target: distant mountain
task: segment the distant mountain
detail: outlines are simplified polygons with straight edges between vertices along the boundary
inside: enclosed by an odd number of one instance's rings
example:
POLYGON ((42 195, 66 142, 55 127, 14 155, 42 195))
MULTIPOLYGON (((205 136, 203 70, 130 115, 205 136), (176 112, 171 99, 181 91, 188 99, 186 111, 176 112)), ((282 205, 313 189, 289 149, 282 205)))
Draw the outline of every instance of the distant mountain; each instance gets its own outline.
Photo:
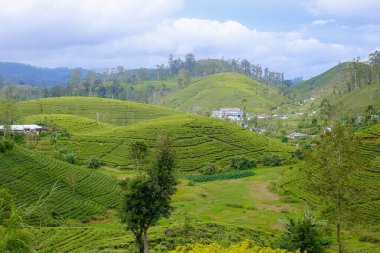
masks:
POLYGON ((247 112, 264 112, 269 110, 277 105, 288 101, 288 99, 280 95, 275 91, 261 83, 258 82, 241 74, 235 73, 218 73, 207 77, 191 84, 185 88, 169 95, 164 100, 164 105, 169 107, 183 110, 189 112, 201 114, 209 114, 212 110, 225 107, 235 107, 246 108, 247 112))
POLYGON ((71 69, 67 68, 45 68, 37 67, 30 65, 17 63, 7 62, 0 62, 0 75, 4 83, 21 84, 37 85, 46 87, 50 87, 56 85, 60 85, 68 83, 70 76, 71 69))

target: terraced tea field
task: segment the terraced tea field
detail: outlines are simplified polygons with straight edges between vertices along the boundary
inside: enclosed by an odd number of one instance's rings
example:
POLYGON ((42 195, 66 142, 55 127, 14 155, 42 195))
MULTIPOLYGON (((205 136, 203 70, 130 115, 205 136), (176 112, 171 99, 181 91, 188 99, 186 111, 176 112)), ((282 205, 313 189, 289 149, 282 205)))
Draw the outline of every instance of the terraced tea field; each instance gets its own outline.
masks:
POLYGON ((118 167, 128 167, 131 160, 129 156, 131 142, 138 140, 144 140, 152 149, 158 135, 169 134, 173 140, 173 145, 177 152, 178 166, 181 171, 188 171, 195 170, 209 163, 215 163, 220 166, 228 165, 229 159, 235 155, 245 155, 255 158, 260 162, 264 153, 277 153, 284 159, 289 159, 293 150, 290 146, 247 130, 230 123, 206 117, 187 115, 170 116, 137 123, 122 127, 117 127, 76 116, 62 115, 36 115, 22 119, 26 122, 36 122, 40 121, 51 124, 68 133, 69 137, 58 137, 55 147, 65 147, 79 156, 79 162, 84 163, 93 155, 99 157, 103 163, 118 167))
POLYGON ((0 184, 2 188, 7 188, 16 198, 18 203, 25 205, 36 204, 40 197, 46 196, 55 184, 56 188, 35 216, 33 222, 39 223, 39 218, 43 218, 48 224, 55 224, 59 220, 67 218, 78 219, 76 220, 101 217, 105 216, 107 209, 116 207, 118 205, 119 191, 117 180, 108 176, 41 155, 35 153, 20 147, 15 147, 14 151, 9 151, 4 154, 0 153, 0 184))
POLYGON ((21 116, 28 116, 38 114, 62 114, 82 116, 94 120, 120 126, 161 117, 173 115, 184 114, 181 112, 160 106, 143 104, 118 100, 89 97, 60 97, 58 98, 50 98, 35 100, 24 101, 18 103, 18 111, 21 116))

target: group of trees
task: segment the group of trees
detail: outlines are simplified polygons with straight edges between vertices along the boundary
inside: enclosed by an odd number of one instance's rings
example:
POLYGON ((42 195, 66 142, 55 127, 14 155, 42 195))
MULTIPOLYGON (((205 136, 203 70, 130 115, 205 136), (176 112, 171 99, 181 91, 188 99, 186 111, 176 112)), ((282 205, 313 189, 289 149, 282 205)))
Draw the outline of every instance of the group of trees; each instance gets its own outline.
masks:
POLYGON ((351 80, 347 84, 347 92, 349 92, 356 89, 369 84, 373 82, 380 83, 380 51, 377 50, 369 54, 367 61, 363 61, 358 57, 354 59, 350 65, 350 74, 351 80))

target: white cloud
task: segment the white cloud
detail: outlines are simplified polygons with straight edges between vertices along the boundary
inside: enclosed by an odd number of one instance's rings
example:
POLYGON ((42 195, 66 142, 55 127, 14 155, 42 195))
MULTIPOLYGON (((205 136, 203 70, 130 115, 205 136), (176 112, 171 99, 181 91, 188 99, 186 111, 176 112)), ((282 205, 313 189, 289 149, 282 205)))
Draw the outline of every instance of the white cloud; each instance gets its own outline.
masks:
POLYGON ((331 15, 339 17, 353 17, 376 18, 380 18, 380 0, 313 0, 310 6, 310 11, 316 15, 331 15))
POLYGON ((67 0, 59 0, 55 1, 47 0, 0 0, 0 44, 0 48, 15 48, 19 47, 42 48, 62 46, 63 47, 72 45, 97 43, 129 34, 133 34, 142 30, 154 28, 156 24, 183 7, 183 0, 141 0, 137 1, 133 0, 83 0, 79 1, 67 0))
MULTIPOLYGON (((355 46, 324 42, 301 32, 268 32, 251 29, 236 21, 228 21, 222 22, 215 20, 185 18, 173 20, 171 16, 184 7, 184 0, 83 0, 79 1, 67 0, 54 1, 48 0, 0 0, 0 61, 11 61, 24 62, 42 66, 97 67, 110 67, 122 64, 128 68, 139 67, 153 67, 157 64, 166 63, 168 55, 172 53, 180 57, 192 51, 198 58, 232 58, 246 58, 256 64, 260 63, 274 70, 285 72, 288 77, 299 75, 309 76, 314 75, 339 62, 363 54, 363 50, 355 46)), ((315 20, 320 26, 333 20, 315 20)))
POLYGON ((314 21, 313 20, 312 25, 321 26, 326 25, 331 23, 335 23, 335 20, 333 19, 319 19, 314 21))

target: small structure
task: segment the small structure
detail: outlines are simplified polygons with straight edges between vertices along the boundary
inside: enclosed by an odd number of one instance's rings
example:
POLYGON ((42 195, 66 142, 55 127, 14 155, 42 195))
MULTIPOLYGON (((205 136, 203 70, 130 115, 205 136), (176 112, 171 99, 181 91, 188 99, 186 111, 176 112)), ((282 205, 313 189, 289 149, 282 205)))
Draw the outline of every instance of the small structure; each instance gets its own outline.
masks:
POLYGON ((302 138, 309 137, 309 135, 302 133, 292 132, 294 133, 290 133, 288 136, 288 138, 294 139, 295 138, 302 138))
MULTIPOLYGON (((38 134, 42 132, 40 131, 46 130, 48 130, 47 129, 41 126, 33 124, 29 125, 11 125, 10 128, 11 131, 17 133, 36 133, 38 134)), ((4 131, 4 128, 6 128, 2 125, 0 125, 0 131, 4 131)))
POLYGON ((226 119, 230 120, 235 121, 241 120, 243 116, 243 110, 239 108, 219 108, 221 109, 212 111, 211 116, 212 117, 222 119, 226 119))

